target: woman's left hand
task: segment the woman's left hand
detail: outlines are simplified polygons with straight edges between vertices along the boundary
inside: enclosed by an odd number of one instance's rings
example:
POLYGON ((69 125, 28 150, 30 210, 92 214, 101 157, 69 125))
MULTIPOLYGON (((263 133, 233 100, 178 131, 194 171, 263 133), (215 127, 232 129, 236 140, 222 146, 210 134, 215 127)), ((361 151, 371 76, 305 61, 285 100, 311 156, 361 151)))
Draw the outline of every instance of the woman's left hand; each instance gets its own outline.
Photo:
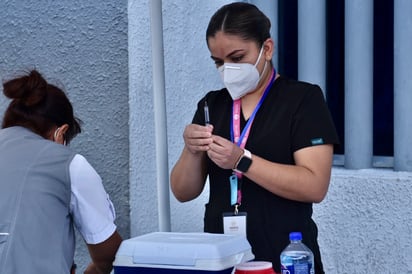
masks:
POLYGON ((228 140, 222 137, 216 135, 212 135, 213 143, 209 145, 209 149, 207 153, 210 159, 217 165, 221 168, 226 169, 234 169, 237 162, 243 153, 243 149, 239 147, 235 144, 228 140))

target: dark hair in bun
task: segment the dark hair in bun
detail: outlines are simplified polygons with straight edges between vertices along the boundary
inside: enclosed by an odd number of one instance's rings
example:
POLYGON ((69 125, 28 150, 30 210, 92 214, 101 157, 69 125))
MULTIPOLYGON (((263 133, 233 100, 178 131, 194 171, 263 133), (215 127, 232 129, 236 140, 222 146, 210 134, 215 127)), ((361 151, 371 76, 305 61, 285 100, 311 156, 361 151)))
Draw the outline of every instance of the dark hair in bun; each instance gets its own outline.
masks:
POLYGON ((37 70, 31 70, 28 74, 12 79, 3 83, 3 91, 4 95, 12 100, 5 113, 2 125, 2 128, 17 126, 24 126, 47 139, 51 129, 56 126, 58 127, 64 124, 68 124, 69 128, 65 135, 66 142, 69 143, 81 130, 80 123, 82 122, 74 116, 72 105, 63 91, 59 88, 47 82, 37 70))
POLYGON ((270 31, 271 23, 267 16, 254 5, 252 4, 240 2, 235 2, 223 6, 218 10, 215 13, 210 20, 206 32, 206 42, 211 37, 215 36, 217 32, 221 31, 224 33, 238 36, 247 41, 255 41, 260 48, 266 40, 270 37, 270 31))

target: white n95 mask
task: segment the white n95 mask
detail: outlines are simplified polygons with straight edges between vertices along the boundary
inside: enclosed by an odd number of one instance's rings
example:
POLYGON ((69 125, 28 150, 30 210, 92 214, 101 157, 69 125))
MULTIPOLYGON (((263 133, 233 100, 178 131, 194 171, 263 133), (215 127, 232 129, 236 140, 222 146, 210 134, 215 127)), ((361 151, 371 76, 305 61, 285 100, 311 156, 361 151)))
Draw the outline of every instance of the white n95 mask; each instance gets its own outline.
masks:
MULTIPOLYGON (((259 73, 256 67, 261 57, 263 50, 263 45, 262 47, 255 65, 247 63, 225 63, 221 66, 217 68, 219 72, 223 82, 233 100, 238 99, 255 89, 259 83, 260 77, 259 73)), ((263 72, 266 68, 266 61, 265 66, 263 72)))

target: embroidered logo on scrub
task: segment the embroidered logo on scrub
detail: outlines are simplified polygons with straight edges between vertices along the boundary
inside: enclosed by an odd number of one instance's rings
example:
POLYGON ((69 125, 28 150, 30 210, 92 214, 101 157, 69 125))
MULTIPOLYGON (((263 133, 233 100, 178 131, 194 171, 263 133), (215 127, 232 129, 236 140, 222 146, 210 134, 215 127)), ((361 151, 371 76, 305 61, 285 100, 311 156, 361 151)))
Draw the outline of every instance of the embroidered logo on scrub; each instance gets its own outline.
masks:
POLYGON ((323 138, 315 138, 311 140, 311 144, 314 145, 319 145, 324 144, 323 138))

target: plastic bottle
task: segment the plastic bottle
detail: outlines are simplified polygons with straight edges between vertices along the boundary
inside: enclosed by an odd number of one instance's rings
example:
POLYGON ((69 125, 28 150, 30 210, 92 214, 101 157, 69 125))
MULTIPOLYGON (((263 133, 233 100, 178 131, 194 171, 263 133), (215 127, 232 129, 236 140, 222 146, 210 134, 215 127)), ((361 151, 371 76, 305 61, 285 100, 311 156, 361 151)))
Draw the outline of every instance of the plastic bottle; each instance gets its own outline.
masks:
POLYGON ((306 245, 302 243, 302 236, 301 232, 291 232, 289 236, 290 243, 282 252, 280 256, 282 274, 314 274, 314 257, 312 252, 306 245))

